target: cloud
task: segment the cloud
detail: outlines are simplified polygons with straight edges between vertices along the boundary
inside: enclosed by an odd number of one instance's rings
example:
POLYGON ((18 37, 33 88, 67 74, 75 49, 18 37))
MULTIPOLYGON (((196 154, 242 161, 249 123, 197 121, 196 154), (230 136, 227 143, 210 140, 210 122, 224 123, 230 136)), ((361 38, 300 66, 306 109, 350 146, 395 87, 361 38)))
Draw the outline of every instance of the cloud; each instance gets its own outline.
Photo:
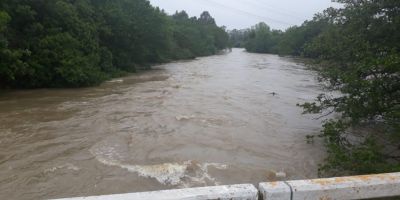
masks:
POLYGON ((304 20, 311 19, 315 13, 320 12, 329 7, 338 7, 338 3, 332 3, 331 0, 260 0, 178 0, 149 0, 153 5, 165 10, 167 13, 172 14, 176 11, 185 10, 191 16, 198 16, 201 12, 206 10, 210 12, 220 26, 224 25, 229 29, 238 29, 247 28, 257 23, 262 21, 268 24, 274 29, 279 29, 283 30, 294 25, 300 25, 304 20))

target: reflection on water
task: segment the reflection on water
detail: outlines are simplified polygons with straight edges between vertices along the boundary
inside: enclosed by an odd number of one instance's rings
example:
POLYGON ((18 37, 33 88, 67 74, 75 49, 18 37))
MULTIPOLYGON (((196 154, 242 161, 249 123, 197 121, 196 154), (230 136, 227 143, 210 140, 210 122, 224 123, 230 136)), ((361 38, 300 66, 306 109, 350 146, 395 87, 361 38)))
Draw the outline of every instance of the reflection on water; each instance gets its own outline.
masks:
POLYGON ((236 48, 232 53, 161 65, 150 71, 110 81, 98 87, 78 89, 36 90, 9 92, 0 96, 0 199, 31 199, 54 198, 131 192, 221 184, 254 183, 275 179, 274 172, 284 172, 287 179, 310 178, 317 176, 317 166, 324 156, 322 146, 318 141, 312 145, 306 143, 305 135, 318 133, 321 122, 312 120, 314 116, 301 115, 302 110, 295 104, 312 99, 321 92, 313 73, 304 69, 304 66, 292 60, 272 55, 250 54, 236 48))

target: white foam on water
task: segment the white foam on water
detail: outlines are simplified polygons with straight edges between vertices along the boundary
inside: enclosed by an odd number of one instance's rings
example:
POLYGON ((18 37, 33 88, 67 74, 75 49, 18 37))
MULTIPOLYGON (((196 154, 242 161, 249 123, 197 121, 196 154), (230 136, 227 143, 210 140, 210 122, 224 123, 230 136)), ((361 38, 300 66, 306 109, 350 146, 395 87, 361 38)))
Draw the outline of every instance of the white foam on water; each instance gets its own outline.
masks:
POLYGON ((170 185, 184 187, 189 187, 195 184, 205 184, 210 183, 217 185, 219 184, 216 179, 211 176, 208 172, 209 167, 213 167, 217 169, 222 170, 227 169, 228 165, 217 163, 200 163, 190 160, 182 162, 166 163, 151 165, 136 165, 126 164, 118 160, 118 155, 116 155, 116 151, 111 147, 107 148, 103 148, 104 152, 97 150, 91 150, 91 152, 96 158, 100 162, 106 165, 119 167, 138 174, 139 176, 148 178, 152 178, 156 179, 160 183, 166 185, 170 185), (195 173, 189 173, 191 169, 195 173))
POLYGON ((115 79, 107 81, 109 83, 122 83, 123 81, 123 79, 115 79))
POLYGON ((52 173, 60 169, 65 169, 75 171, 79 171, 80 169, 80 168, 70 163, 65 163, 67 164, 57 166, 44 170, 45 173, 52 173))
POLYGON ((177 121, 189 120, 197 117, 194 115, 187 116, 185 115, 180 115, 175 117, 177 121))
POLYGON ((209 167, 213 167, 220 170, 223 170, 228 168, 228 166, 224 164, 218 163, 196 163, 193 161, 187 161, 193 164, 194 166, 199 168, 200 169, 196 171, 196 175, 194 176, 187 176, 188 179, 190 179, 191 183, 186 183, 182 182, 182 186, 186 188, 187 187, 191 187, 192 185, 192 183, 198 183, 202 184, 207 185, 208 182, 210 182, 215 185, 220 185, 220 184, 215 178, 210 175, 208 171, 209 167))
POLYGON ((186 162, 182 164, 176 163, 168 163, 153 165, 120 165, 121 168, 125 168, 129 171, 138 173, 139 175, 143 177, 154 178, 159 182, 166 185, 179 185, 184 177, 187 170, 188 164, 187 166, 186 162))

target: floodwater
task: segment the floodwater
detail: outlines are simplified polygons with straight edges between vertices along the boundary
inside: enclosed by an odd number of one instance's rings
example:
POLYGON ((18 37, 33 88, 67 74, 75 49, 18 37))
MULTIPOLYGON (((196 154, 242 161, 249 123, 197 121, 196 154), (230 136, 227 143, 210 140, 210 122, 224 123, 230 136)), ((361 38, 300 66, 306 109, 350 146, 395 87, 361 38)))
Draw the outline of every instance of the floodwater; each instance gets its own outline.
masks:
POLYGON ((300 179, 317 177, 317 168, 325 156, 320 140, 308 145, 305 137, 309 134, 317 134, 320 130, 320 122, 312 115, 302 115, 302 109, 295 104, 311 100, 322 92, 314 73, 295 60, 274 55, 251 54, 235 48, 231 53, 155 66, 153 70, 107 82, 98 87, 79 89, 50 89, 7 92, 0 95, 0 199, 40 199, 109 194, 212 185, 262 182, 276 179, 273 173, 284 172, 287 176, 280 179, 300 179))

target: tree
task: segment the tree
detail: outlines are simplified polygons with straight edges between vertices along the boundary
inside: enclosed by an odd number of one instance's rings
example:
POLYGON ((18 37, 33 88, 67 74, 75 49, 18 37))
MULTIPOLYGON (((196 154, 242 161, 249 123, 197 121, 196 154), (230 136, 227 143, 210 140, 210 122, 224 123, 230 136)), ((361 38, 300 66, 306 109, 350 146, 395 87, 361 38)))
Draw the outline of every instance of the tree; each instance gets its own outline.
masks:
POLYGON ((325 16, 330 25, 305 46, 304 55, 322 60, 320 70, 322 78, 330 83, 329 88, 341 91, 343 95, 339 97, 332 97, 325 95, 320 95, 316 102, 303 104, 307 112, 318 112, 328 109, 340 114, 340 117, 326 122, 321 136, 325 138, 328 146, 328 155, 327 162, 322 169, 332 172, 349 171, 356 174, 398 171, 400 167, 400 163, 398 147, 400 143, 400 108, 399 104, 400 94, 400 46, 398 32, 400 28, 400 2, 387 0, 383 1, 358 1, 340 0, 345 6, 340 9, 330 9, 325 12, 325 16), (355 130, 368 126, 372 131, 357 135, 357 141, 351 140, 350 135, 355 136, 355 130))
POLYGON ((207 11, 203 11, 205 12, 201 13, 199 20, 199 21, 201 24, 214 25, 216 24, 214 18, 212 17, 211 16, 209 12, 207 11))
POLYGON ((213 54, 220 50, 228 47, 228 36, 224 29, 216 26, 215 21, 208 12, 204 12, 199 19, 195 18, 189 18, 185 11, 170 17, 158 8, 154 8, 147 0, 100 0, 96 1, 88 0, 56 0, 52 1, 42 0, 2 0, 0 6, 0 88, 72 87, 90 86, 98 84, 110 77, 147 68, 148 64, 163 62, 173 59, 181 59, 213 54))
POLYGON ((249 34, 249 38, 245 46, 246 50, 250 52, 263 53, 272 53, 276 41, 273 40, 272 33, 270 27, 266 24, 262 22, 252 27, 249 34))
POLYGON ((8 23, 11 19, 7 12, 1 11, 0 12, 0 48, 2 49, 7 47, 7 40, 5 36, 5 33, 7 26, 8 23))

